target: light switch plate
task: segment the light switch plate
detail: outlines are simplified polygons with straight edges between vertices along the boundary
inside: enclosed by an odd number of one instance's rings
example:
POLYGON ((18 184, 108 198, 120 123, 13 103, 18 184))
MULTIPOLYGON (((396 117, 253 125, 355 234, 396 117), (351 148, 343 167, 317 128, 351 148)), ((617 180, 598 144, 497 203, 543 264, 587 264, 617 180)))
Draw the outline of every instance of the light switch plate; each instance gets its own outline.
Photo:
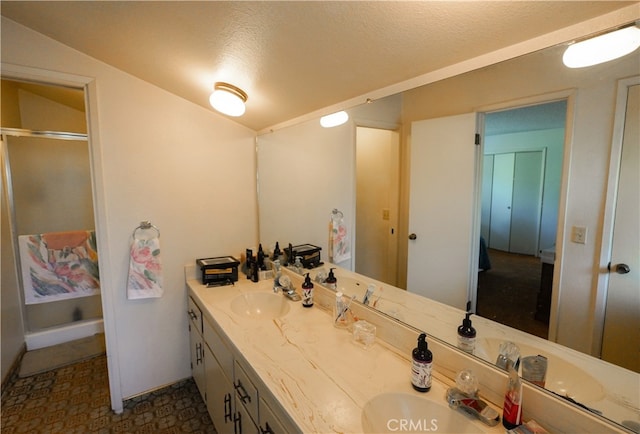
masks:
POLYGON ((582 244, 586 244, 587 234, 587 228, 584 226, 573 226, 572 228, 571 239, 572 242, 582 244))

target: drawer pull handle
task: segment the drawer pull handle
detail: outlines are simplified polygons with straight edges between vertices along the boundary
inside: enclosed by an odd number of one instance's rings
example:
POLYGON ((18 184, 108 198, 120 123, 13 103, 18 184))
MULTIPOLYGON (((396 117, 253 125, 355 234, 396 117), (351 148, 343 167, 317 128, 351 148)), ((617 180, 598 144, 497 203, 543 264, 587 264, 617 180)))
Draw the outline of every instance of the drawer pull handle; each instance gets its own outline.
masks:
POLYGON ((188 312, 189 316, 191 320, 196 320, 199 318, 191 308, 188 312))
POLYGON ((234 417, 234 430, 235 434, 242 434, 243 430, 242 432, 241 414, 238 411, 234 417))
POLYGON ((239 379, 235 385, 234 383, 234 387, 238 393, 238 395, 241 401, 246 404, 247 402, 251 403, 251 396, 247 393, 242 384, 240 380, 239 379))
POLYGON ((224 399, 224 419, 225 423, 234 421, 233 420, 232 414, 231 397, 231 393, 226 393, 224 399))
POLYGON ((274 432, 269 425, 268 422, 265 422, 265 427, 267 427, 263 429, 261 425, 260 428, 261 434, 275 434, 274 432))
POLYGON ((202 363, 203 359, 203 348, 201 343, 197 343, 196 346, 196 362, 197 366, 198 364, 202 363))

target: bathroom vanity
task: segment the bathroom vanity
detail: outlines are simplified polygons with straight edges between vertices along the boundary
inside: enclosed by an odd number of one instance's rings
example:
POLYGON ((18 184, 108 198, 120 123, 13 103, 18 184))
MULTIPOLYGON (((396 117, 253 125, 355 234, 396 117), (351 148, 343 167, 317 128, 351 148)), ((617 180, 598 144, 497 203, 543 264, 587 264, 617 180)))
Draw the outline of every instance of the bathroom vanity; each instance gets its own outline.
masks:
MULTIPOLYGON (((506 381, 506 374, 475 358, 466 355, 439 340, 429 338, 429 347, 434 357, 433 385, 430 391, 424 394, 414 391, 410 383, 411 353, 420 332, 376 310, 354 303, 352 309, 355 316, 376 325, 377 341, 369 350, 353 344, 350 332, 333 327, 331 308, 336 293, 319 285, 315 286, 315 305, 304 309, 301 304, 273 291, 273 280, 269 279, 254 283, 241 276, 234 286, 206 287, 198 279, 193 265, 185 268, 188 293, 193 373, 217 429, 221 432, 397 432, 413 423, 413 432, 504 432, 502 425, 490 427, 447 406, 446 391, 453 383, 456 373, 463 369, 472 369, 480 381, 479 396, 500 413, 506 381)), ((586 414, 569 403, 558 402, 542 389, 524 384, 524 420, 534 419, 551 432, 624 432, 600 418, 586 414)), ((302 277, 286 271, 296 287, 300 288, 302 277)))

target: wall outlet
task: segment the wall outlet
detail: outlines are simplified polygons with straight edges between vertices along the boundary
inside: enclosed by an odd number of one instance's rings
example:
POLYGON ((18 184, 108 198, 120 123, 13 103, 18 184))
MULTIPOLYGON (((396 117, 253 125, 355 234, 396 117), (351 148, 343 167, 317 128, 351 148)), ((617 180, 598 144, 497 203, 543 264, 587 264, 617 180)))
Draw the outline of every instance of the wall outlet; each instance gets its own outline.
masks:
POLYGON ((385 220, 389 220, 390 218, 390 210, 388 209, 383 209, 382 212, 382 219, 385 220))
POLYGON ((584 244, 586 244, 587 234, 587 228, 583 226, 572 226, 571 241, 575 243, 584 244))

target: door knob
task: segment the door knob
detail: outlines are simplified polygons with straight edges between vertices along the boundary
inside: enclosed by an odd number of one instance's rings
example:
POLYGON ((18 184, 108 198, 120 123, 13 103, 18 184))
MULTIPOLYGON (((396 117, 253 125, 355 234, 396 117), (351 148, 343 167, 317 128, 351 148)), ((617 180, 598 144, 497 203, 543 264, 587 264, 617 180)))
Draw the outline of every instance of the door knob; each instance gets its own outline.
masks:
POLYGON ((626 264, 622 263, 616 265, 616 273, 621 274, 626 274, 630 272, 630 267, 626 264))
POLYGON ((417 239, 417 235, 415 233, 411 233, 408 238, 411 240, 415 240, 417 239))

